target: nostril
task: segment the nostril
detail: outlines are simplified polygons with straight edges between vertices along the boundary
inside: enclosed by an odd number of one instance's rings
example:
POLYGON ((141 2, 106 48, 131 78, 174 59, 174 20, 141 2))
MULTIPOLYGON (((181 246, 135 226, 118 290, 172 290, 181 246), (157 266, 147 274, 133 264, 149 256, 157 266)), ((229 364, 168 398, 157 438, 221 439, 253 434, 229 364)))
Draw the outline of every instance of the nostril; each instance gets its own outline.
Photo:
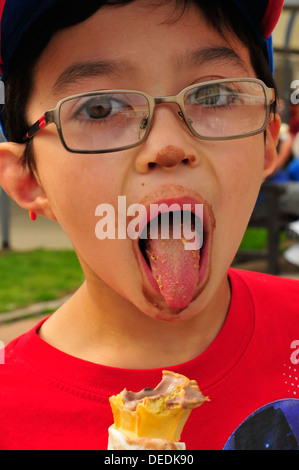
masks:
POLYGON ((199 161, 196 154, 190 153, 185 152, 182 148, 171 145, 168 145, 163 148, 154 155, 153 152, 141 152, 140 156, 136 160, 136 168, 139 172, 144 174, 155 169, 159 168, 163 168, 168 169, 175 168, 181 164, 188 167, 192 168, 198 165, 199 161))
POLYGON ((159 152, 158 153, 154 162, 164 167, 172 167, 176 165, 182 161, 186 158, 186 155, 184 151, 180 148, 170 145, 168 145, 159 152))

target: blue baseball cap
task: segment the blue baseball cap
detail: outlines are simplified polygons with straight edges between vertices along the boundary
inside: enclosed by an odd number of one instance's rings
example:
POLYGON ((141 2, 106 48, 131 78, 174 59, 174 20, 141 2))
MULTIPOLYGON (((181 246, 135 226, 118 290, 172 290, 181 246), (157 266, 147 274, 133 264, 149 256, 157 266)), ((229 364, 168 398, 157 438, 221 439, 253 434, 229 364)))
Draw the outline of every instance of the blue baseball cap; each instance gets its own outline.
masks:
POLYGON ((272 33, 279 19, 283 8, 284 0, 233 0, 234 4, 240 9, 255 33, 263 49, 268 60, 269 66, 273 75, 274 69, 273 50, 272 37, 272 33))

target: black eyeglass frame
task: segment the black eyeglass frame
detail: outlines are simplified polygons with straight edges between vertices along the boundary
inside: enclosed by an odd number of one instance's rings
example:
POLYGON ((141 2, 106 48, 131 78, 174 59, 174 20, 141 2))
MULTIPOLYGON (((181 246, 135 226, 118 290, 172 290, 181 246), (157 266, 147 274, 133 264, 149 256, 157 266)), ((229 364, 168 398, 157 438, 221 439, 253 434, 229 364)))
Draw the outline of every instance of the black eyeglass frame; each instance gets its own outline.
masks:
POLYGON ((190 85, 182 90, 177 95, 173 95, 161 97, 155 97, 145 92, 137 90, 115 89, 82 93, 69 96, 59 101, 54 109, 46 111, 44 115, 31 126, 24 137, 23 142, 30 140, 41 130, 51 123, 56 125, 59 137, 64 148, 71 153, 90 154, 101 154, 115 152, 134 148, 142 144, 146 139, 150 131, 155 107, 160 104, 170 103, 177 104, 180 110, 178 114, 183 119, 191 133, 196 137, 202 140, 219 141, 233 140, 252 136, 263 132, 266 128, 268 122, 270 111, 270 105, 274 103, 275 99, 275 90, 266 86, 263 81, 255 78, 232 78, 228 79, 211 80, 190 85), (78 98, 98 95, 113 94, 113 93, 136 94, 143 96, 147 100, 149 107, 149 115, 146 122, 146 129, 144 134, 138 142, 124 146, 98 150, 73 149, 68 146, 64 139, 61 126, 60 111, 62 105, 67 101, 78 98), (184 98, 185 94, 194 88, 201 86, 203 87, 215 84, 223 84, 232 82, 250 82, 259 84, 263 89, 265 97, 265 119, 263 125, 258 129, 247 133, 230 136, 210 137, 203 136, 196 132, 191 123, 185 111, 184 98))

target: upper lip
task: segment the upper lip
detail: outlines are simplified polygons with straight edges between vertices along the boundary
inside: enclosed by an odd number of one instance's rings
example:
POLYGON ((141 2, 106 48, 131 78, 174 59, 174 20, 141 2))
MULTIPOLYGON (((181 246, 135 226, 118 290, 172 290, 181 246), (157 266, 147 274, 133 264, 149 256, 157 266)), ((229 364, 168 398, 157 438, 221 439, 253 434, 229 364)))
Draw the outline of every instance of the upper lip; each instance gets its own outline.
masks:
POLYGON ((168 212, 176 210, 188 210, 194 214, 198 214, 197 206, 201 206, 203 210, 203 217, 205 221, 208 218, 204 216, 205 209, 205 205, 203 200, 199 200, 187 195, 186 196, 172 197, 167 198, 163 199, 155 200, 149 202, 145 205, 146 211, 146 217, 144 216, 143 220, 140 225, 139 229, 141 233, 150 220, 157 216, 160 213, 168 212))

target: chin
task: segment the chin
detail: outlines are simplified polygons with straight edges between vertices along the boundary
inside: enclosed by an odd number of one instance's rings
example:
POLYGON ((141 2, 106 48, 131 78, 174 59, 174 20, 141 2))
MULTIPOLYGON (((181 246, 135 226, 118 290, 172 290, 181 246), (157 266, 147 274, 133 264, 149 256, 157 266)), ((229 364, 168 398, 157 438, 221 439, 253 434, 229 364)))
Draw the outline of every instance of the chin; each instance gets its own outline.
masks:
POLYGON ((167 322, 180 322, 189 320, 195 317, 199 314, 203 307, 203 302, 198 299, 193 300, 195 301, 191 301, 189 305, 183 309, 177 309, 171 308, 166 304, 155 305, 146 301, 145 305, 141 306, 140 310, 144 312, 143 313, 156 320, 167 322))

